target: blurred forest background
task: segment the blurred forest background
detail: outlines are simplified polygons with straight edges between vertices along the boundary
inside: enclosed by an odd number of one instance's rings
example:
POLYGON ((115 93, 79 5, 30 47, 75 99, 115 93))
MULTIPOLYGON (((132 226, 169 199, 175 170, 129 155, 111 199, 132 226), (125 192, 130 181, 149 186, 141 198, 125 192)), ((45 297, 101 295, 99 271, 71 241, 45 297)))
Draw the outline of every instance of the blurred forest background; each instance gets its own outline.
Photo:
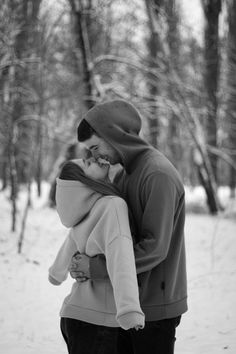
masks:
MULTIPOLYGON (((197 36, 183 18, 183 1, 179 0, 18 0, 1 0, 0 12, 0 168, 1 190, 9 188, 11 192, 12 216, 12 230, 16 229, 17 197, 21 185, 27 186, 28 198, 25 219, 30 205, 31 184, 36 181, 38 193, 40 197, 42 181, 53 183, 59 167, 64 160, 80 155, 80 147, 76 140, 76 128, 84 113, 95 104, 112 98, 123 98, 133 103, 142 112, 143 122, 142 136, 166 155, 178 169, 186 186, 202 185, 206 193, 207 204, 210 212, 215 215, 222 207, 217 195, 217 187, 224 185, 230 186, 231 197, 235 199, 236 167, 236 0, 203 0, 198 2, 202 12, 202 32, 197 36)), ((189 11, 188 16, 194 18, 194 11, 189 11)))

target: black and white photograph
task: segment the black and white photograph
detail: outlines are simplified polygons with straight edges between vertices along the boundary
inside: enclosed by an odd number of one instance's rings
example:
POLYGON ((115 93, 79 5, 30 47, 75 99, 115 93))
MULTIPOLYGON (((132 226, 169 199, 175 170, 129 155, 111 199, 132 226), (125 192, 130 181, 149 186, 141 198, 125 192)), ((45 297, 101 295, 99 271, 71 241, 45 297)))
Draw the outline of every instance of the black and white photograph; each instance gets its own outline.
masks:
POLYGON ((236 0, 0 0, 0 280, 0 354, 236 354, 236 0))

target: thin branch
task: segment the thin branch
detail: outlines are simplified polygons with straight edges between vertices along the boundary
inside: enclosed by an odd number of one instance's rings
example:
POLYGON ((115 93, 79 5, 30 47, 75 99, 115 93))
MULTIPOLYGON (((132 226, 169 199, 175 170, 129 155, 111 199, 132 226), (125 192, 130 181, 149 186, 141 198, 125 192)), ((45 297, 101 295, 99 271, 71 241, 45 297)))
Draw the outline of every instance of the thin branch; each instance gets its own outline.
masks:
POLYGON ((92 70, 99 64, 104 61, 109 61, 126 64, 127 65, 135 68, 142 71, 142 72, 149 73, 153 74, 157 78, 159 78, 159 75, 157 75, 157 71, 154 69, 148 68, 145 66, 137 62, 135 62, 131 60, 128 58, 121 57, 113 55, 100 55, 93 60, 93 63, 90 63, 90 65, 89 69, 92 70))
POLYGON ((24 58, 20 60, 18 59, 10 60, 0 64, 0 70, 3 70, 8 67, 15 66, 19 66, 23 68, 27 67, 26 66, 26 64, 39 63, 41 62, 41 60, 38 56, 38 58, 24 58))
POLYGON ((226 162, 236 171, 236 165, 233 159, 226 153, 218 148, 217 148, 213 146, 207 145, 207 149, 213 154, 219 157, 226 162))

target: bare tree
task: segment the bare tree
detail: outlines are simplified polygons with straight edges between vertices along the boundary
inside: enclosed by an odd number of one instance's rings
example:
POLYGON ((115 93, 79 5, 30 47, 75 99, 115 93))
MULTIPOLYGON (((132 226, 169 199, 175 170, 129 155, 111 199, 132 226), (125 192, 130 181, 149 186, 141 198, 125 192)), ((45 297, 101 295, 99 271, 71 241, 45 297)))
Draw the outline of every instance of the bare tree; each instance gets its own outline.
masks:
POLYGON ((236 1, 230 0, 228 2, 228 22, 229 26, 228 33, 228 48, 227 52, 228 60, 228 70, 227 81, 228 85, 227 100, 227 108, 226 110, 227 114, 226 118, 227 122, 229 145, 230 152, 235 166, 230 166, 230 179, 231 197, 235 197, 236 179, 236 172, 235 168, 236 164, 236 1))
POLYGON ((147 60, 150 70, 147 75, 147 84, 149 92, 150 100, 150 106, 148 110, 148 121, 150 133, 149 134, 149 140, 151 144, 155 147, 157 147, 157 142, 159 134, 158 120, 159 118, 157 106, 154 101, 156 101, 161 89, 156 80, 155 74, 154 76, 152 71, 158 70, 161 57, 162 50, 161 45, 161 23, 163 0, 145 0, 148 18, 149 36, 147 43, 148 51, 148 56, 147 60))
POLYGON ((94 104, 93 95, 93 78, 91 68, 92 59, 91 58, 91 52, 89 39, 88 26, 90 19, 92 8, 92 1, 73 0, 69 0, 71 6, 72 14, 74 25, 73 31, 75 36, 75 41, 77 50, 77 54, 80 53, 80 55, 77 55, 78 65, 81 58, 82 63, 81 70, 83 79, 84 89, 84 102, 87 109, 92 108, 94 104))
MULTIPOLYGON (((167 67, 167 71, 175 70, 181 76, 181 66, 180 59, 181 43, 179 29, 179 17, 178 8, 175 0, 169 0, 165 5, 165 10, 168 27, 167 32, 168 54, 167 67)), ((171 110, 168 119, 168 144, 170 152, 170 158, 173 164, 179 169, 180 169, 181 156, 182 154, 180 132, 180 126, 178 118, 173 110, 171 110)), ((168 95, 170 96, 170 100, 173 100, 174 98, 172 94, 172 88, 170 87, 171 83, 169 83, 169 87, 167 87, 168 95)))
MULTIPOLYGON (((213 147, 217 147, 217 114, 218 102, 217 95, 218 89, 219 67, 219 17, 221 10, 222 3, 221 0, 202 0, 202 3, 205 16, 205 54, 204 52, 205 60, 204 85, 206 92, 206 105, 207 109, 205 126, 206 130, 207 144, 213 147)), ((212 167, 215 179, 217 180, 217 156, 209 151, 210 160, 212 167)))
POLYGON ((26 170, 28 162, 26 155, 30 150, 30 142, 29 138, 32 132, 33 126, 31 120, 25 117, 30 117, 32 112, 32 93, 34 90, 30 83, 30 71, 32 64, 36 62, 37 58, 32 56, 34 45, 34 33, 37 26, 37 16, 41 0, 34 1, 30 0, 20 2, 16 0, 12 0, 11 2, 5 1, 1 8, 1 17, 4 24, 1 28, 2 39, 4 38, 3 54, 1 57, 1 64, 4 72, 2 84, 2 106, 5 118, 7 118, 1 126, 4 131, 4 148, 3 153, 8 157, 7 164, 9 172, 9 178, 11 190, 12 212, 12 230, 16 230, 16 217, 17 209, 16 205, 18 186, 18 182, 27 182, 26 170))

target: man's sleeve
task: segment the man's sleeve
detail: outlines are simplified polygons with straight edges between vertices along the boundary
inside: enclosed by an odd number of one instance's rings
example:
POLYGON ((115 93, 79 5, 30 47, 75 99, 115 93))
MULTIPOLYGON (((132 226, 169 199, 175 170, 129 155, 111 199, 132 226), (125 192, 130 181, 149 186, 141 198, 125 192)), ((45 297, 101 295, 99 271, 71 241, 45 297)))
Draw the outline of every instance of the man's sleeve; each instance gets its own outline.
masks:
POLYGON ((141 191, 140 197, 143 208, 143 212, 141 228, 139 237, 140 241, 134 245, 134 249, 137 273, 138 274, 149 270, 155 267, 165 259, 168 253, 173 232, 175 212, 178 201, 178 194, 176 186, 169 176, 157 172, 148 176, 141 191))
POLYGON ((99 254, 95 256, 90 258, 89 263, 90 273, 91 279, 96 280, 101 279, 108 278, 108 274, 106 264, 106 260, 104 255, 103 254, 99 254))

